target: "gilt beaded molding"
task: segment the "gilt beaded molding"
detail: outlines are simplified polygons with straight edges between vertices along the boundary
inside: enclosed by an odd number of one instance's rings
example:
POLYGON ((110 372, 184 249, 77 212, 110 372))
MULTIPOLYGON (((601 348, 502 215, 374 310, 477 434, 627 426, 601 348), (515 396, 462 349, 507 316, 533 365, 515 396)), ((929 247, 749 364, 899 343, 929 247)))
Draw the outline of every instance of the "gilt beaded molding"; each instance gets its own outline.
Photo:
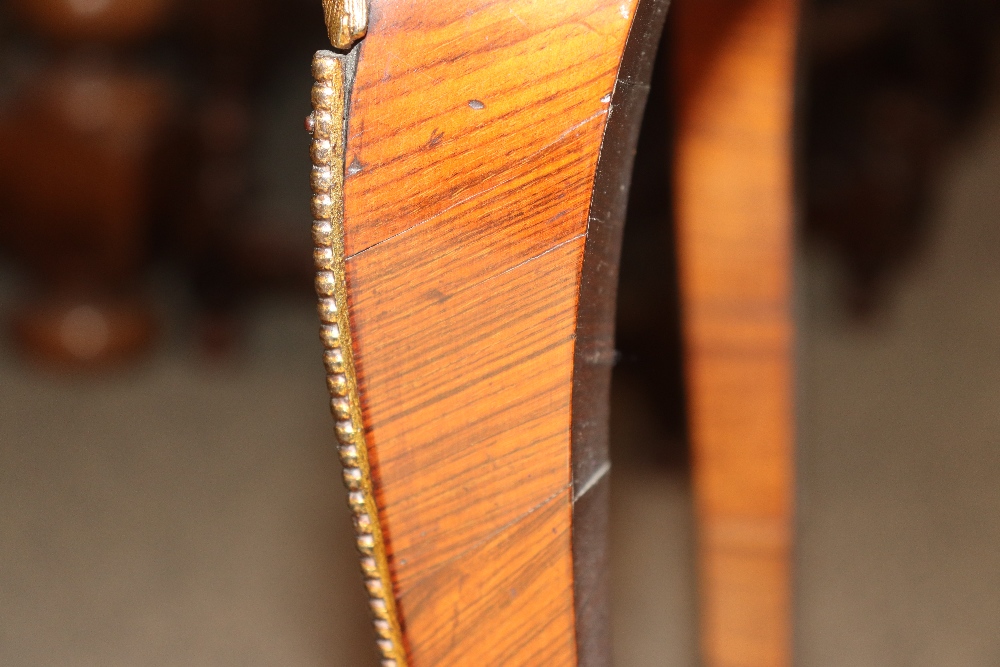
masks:
POLYGON ((328 51, 318 51, 313 61, 314 86, 312 92, 313 111, 307 120, 307 128, 312 135, 311 154, 313 166, 311 175, 314 252, 321 338, 339 453, 359 550, 383 667, 406 667, 407 662, 378 511, 374 496, 353 357, 346 289, 343 232, 343 194, 347 87, 344 56, 328 51))

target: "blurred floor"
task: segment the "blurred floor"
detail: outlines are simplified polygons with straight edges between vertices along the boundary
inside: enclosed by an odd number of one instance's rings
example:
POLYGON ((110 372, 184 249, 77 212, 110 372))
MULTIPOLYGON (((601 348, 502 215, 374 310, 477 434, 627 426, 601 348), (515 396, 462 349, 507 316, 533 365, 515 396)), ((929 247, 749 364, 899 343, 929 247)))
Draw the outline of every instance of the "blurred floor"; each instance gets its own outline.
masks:
POLYGON ((313 307, 304 299, 298 306, 276 303, 261 307, 251 323, 249 348, 241 361, 214 368, 169 348, 145 365, 116 377, 73 381, 35 372, 5 355, 0 362, 0 638, 0 666, 92 665, 97 666, 237 665, 340 666, 374 665, 374 653, 346 504, 333 449, 313 307))
MULTIPOLYGON (((238 360, 214 368, 187 357, 180 345, 167 345, 148 364, 113 378, 72 381, 36 372, 0 350, 0 665, 23 667, 62 665, 354 666, 375 664, 345 503, 336 475, 312 305, 273 301, 258 306, 249 325, 248 349, 238 360)), ((836 274, 822 257, 806 255, 801 264, 800 477, 797 664, 808 667, 970 667, 1000 664, 1000 484, 1000 187, 1000 116, 999 111, 960 149, 941 194, 929 250, 901 284, 890 309, 871 325, 845 321, 835 297, 836 274)), ((622 456, 615 462, 613 527, 616 664, 620 667, 690 667, 695 663, 690 494, 684 472, 622 456)), ((658 440, 654 404, 626 379, 616 383, 616 438, 646 443, 658 440)))
POLYGON ((1000 104, 994 103, 987 119, 958 146, 937 192, 925 253, 901 281, 878 320, 865 326, 845 321, 833 303, 836 275, 819 257, 807 257, 802 272, 800 378, 800 488, 798 574, 798 664, 812 666, 967 667, 1000 665, 1000 460, 1000 104))
MULTIPOLYGON (((103 378, 67 379, 28 368, 3 347, 0 370, 0 665, 35 667, 57 665, 132 666, 207 665, 345 667, 375 663, 349 521, 333 455, 313 306, 305 300, 299 303, 269 301, 258 308, 250 324, 248 349, 235 361, 212 367, 169 344, 153 359, 135 370, 103 378)), ((645 470, 624 462, 615 478, 615 528, 615 604, 618 665, 690 664, 693 655, 689 495, 684 475, 672 470, 645 470)), ((629 426, 621 431, 632 442, 658 437, 649 400, 626 382, 616 398, 629 426)))
POLYGON ((614 664, 618 667, 692 667, 696 666, 695 605, 692 541, 689 536, 692 529, 690 487, 683 475, 637 469, 616 470, 612 530, 614 568, 612 577, 614 614, 613 618, 614 664))

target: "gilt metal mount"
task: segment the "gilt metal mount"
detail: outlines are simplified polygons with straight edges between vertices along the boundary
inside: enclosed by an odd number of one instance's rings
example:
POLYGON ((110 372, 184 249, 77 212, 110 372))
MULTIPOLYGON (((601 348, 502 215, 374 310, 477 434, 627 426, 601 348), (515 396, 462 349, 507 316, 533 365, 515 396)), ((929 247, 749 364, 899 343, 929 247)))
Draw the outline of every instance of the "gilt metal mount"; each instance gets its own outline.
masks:
POLYGON ((366 35, 368 23, 368 0, 323 0, 324 13, 330 41, 335 48, 341 50, 348 50, 359 40, 366 35))
POLYGON ((311 135, 313 239, 315 244, 316 286, 325 364, 340 458, 344 467, 343 476, 353 517, 358 548, 383 667, 406 667, 406 655, 399 616, 397 612, 384 538, 375 497, 354 363, 345 274, 344 234, 344 168, 347 83, 345 73, 345 56, 329 51, 318 51, 313 62, 313 72, 316 82, 312 91, 313 112, 307 120, 307 128, 311 135))

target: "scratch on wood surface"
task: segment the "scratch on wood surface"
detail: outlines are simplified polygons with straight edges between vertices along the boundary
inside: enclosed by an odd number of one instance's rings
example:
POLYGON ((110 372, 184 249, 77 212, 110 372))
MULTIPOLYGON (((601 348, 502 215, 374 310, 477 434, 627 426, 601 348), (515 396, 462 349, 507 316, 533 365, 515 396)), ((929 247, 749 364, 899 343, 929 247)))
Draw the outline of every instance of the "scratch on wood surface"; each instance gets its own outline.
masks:
MULTIPOLYGON (((434 220, 459 206, 508 184, 518 177, 514 175, 504 179, 484 190, 480 190, 458 200, 434 214, 415 223, 371 245, 361 249, 347 256, 344 261, 348 261, 374 248, 424 225, 434 220)), ((609 113, 608 109, 603 109, 585 119, 576 123, 562 132, 554 139, 546 143, 519 160, 518 163, 523 163, 540 154, 559 143, 575 131, 593 121, 609 113)), ((497 175, 510 172, 516 166, 513 164, 498 172, 497 175)))
POLYGON ((566 485, 534 506, 526 510, 518 516, 497 528, 464 548, 447 559, 439 563, 433 568, 421 573, 421 579, 432 577, 443 568, 478 548, 488 543, 498 536, 519 524, 551 503, 570 489, 571 485, 566 485))
POLYGON ((482 285, 533 262, 557 250, 566 245, 584 238, 586 234, 579 234, 560 242, 549 248, 531 257, 517 263, 495 274, 474 283, 462 286, 462 288, 452 293, 449 297, 459 294, 466 290, 482 285))
POLYGON ((426 72, 421 68, 414 67, 413 65, 403 58, 392 52, 387 53, 387 67, 391 60, 395 60, 402 64, 408 73, 418 74, 428 80, 433 86, 441 83, 441 79, 436 79, 426 72))
POLYGON ((605 461, 591 476, 575 494, 573 500, 574 503, 582 497, 594 487, 602 479, 610 473, 611 467, 610 461, 605 461))

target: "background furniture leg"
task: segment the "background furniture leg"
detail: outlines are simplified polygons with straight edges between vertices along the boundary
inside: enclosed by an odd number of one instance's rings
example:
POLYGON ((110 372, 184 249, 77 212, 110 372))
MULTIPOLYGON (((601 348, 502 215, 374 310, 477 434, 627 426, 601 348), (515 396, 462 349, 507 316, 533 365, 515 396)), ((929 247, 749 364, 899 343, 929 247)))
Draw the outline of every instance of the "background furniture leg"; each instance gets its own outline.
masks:
POLYGON ((793 479, 791 264, 792 214, 792 109, 797 11, 794 0, 683 0, 674 6, 678 113, 675 174, 678 246, 697 527, 701 645, 704 664, 710 667, 780 667, 791 663, 791 566, 793 479))

